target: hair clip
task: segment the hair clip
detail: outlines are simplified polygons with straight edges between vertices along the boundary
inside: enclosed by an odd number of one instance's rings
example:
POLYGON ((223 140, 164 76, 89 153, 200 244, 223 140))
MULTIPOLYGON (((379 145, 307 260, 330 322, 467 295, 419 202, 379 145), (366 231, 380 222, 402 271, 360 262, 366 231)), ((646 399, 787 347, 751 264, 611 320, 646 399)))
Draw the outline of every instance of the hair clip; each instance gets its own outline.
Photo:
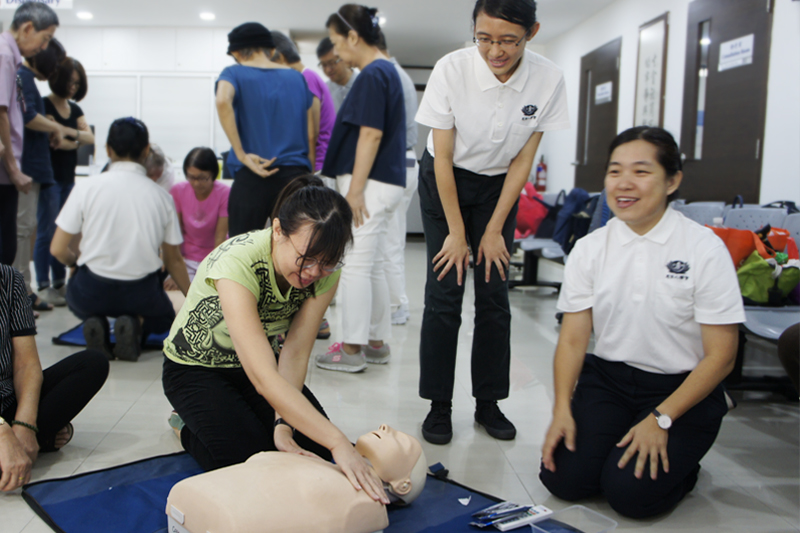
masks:
POLYGON ((376 13, 376 15, 371 16, 371 20, 372 22, 373 28, 378 27, 379 23, 379 18, 376 13))
POLYGON ((139 120, 133 117, 124 117, 126 118, 118 119, 118 121, 133 125, 139 129, 141 131, 145 131, 145 127, 143 123, 139 120))

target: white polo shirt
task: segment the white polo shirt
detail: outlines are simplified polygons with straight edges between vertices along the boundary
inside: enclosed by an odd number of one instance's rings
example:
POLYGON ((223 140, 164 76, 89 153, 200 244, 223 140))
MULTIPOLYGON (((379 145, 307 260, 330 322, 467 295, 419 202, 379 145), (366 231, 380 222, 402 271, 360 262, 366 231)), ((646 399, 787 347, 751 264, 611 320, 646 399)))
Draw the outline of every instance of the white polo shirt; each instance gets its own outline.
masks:
MULTIPOLYGON (((554 63, 526 49, 517 69, 507 82, 502 83, 497 79, 479 53, 476 46, 452 52, 438 61, 432 72, 416 116, 416 121, 432 128, 448 130, 455 127, 454 165, 479 174, 494 175, 506 173, 513 158, 517 156, 533 132, 566 129, 570 127, 563 73, 554 63)), ((435 158, 432 131, 428 138, 427 149, 435 158)))
POLYGON ((725 244, 710 230, 690 220, 669 207, 656 226, 642 237, 617 218, 577 242, 566 264, 563 287, 557 305, 559 310, 569 313, 591 308, 596 341, 595 355, 610 361, 623 362, 646 371, 667 374, 677 374, 692 371, 704 356, 700 325, 737 324, 745 321, 743 304, 735 269, 725 244))
POLYGON ((78 264, 87 266, 93 273, 106 278, 121 280, 134 280, 143 278, 161 268, 162 262, 159 256, 159 248, 162 243, 180 245, 183 241, 173 199, 170 194, 146 176, 145 167, 131 162, 119 162, 111 165, 108 171, 77 182, 56 220, 58 227, 70 234, 82 234, 78 264))

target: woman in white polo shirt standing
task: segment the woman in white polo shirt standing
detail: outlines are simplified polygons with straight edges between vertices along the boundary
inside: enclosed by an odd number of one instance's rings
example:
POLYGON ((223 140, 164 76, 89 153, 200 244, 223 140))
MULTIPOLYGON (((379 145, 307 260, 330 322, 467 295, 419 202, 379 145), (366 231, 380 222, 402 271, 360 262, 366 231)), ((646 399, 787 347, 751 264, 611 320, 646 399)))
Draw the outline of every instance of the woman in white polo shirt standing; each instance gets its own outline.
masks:
POLYGON ((727 409, 722 381, 733 368, 737 350, 738 326, 745 318, 739 286, 731 258, 723 242, 710 231, 668 207, 682 180, 680 151, 671 135, 661 128, 639 127, 624 131, 612 142, 605 180, 606 199, 615 216, 606 226, 578 241, 567 262, 558 308, 565 313, 554 360, 554 412, 543 448, 540 479, 553 494, 568 501, 604 494, 616 512, 636 519, 667 512, 694 488, 700 467, 698 463, 713 444, 727 409), (592 331, 595 335, 594 354, 586 354, 592 331))
POLYGON ((429 261, 420 347, 420 396, 433 402, 422 428, 423 437, 431 443, 446 444, 452 439, 451 404, 464 288, 463 283, 471 249, 475 259, 475 322, 472 352, 472 392, 477 401, 475 420, 497 439, 514 439, 517 429, 498 409, 496 401, 509 396, 510 327, 507 273, 519 194, 528 178, 543 131, 569 128, 563 74, 557 66, 524 47, 538 31, 534 0, 477 0, 473 13, 475 47, 456 51, 436 62, 415 120, 432 128, 420 167, 419 192, 429 261))

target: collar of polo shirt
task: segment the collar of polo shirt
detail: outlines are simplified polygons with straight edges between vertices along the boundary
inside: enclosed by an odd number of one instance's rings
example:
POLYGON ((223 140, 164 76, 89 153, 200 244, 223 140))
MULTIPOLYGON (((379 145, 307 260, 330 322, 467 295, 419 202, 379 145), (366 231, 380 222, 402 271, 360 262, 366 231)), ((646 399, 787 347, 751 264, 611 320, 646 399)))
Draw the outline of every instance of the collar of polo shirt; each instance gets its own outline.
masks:
POLYGON ((619 231, 619 236, 622 246, 626 245, 641 237, 658 244, 665 244, 676 225, 676 215, 674 211, 671 207, 667 206, 665 213, 656 225, 644 235, 640 235, 630 229, 626 223, 616 219, 618 223, 619 231))
POLYGON ((476 47, 474 51, 473 61, 478 85, 481 91, 485 91, 502 86, 506 86, 518 92, 522 92, 528 79, 529 63, 527 60, 527 49, 520 59, 520 64, 507 82, 503 83, 499 81, 481 56, 476 47))

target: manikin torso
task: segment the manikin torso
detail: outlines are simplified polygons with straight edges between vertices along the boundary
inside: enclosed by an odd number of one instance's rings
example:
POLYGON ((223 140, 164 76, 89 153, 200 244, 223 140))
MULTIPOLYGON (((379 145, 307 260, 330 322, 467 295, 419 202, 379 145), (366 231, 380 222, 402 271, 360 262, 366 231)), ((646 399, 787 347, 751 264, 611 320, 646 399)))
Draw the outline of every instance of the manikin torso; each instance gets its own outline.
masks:
MULTIPOLYGON (((244 463, 213 471, 186 479, 175 485, 169 494, 166 511, 170 520, 169 533, 301 533, 370 533, 383 530, 390 524, 385 506, 369 497, 363 490, 357 491, 337 466, 322 460, 283 452, 263 452, 253 456, 244 463)), ((408 435, 383 426, 379 430, 362 436, 356 449, 373 463, 376 471, 386 484, 391 498, 397 500, 393 486, 399 491, 399 497, 409 502, 418 495, 424 485, 425 459, 418 441, 408 435)))

